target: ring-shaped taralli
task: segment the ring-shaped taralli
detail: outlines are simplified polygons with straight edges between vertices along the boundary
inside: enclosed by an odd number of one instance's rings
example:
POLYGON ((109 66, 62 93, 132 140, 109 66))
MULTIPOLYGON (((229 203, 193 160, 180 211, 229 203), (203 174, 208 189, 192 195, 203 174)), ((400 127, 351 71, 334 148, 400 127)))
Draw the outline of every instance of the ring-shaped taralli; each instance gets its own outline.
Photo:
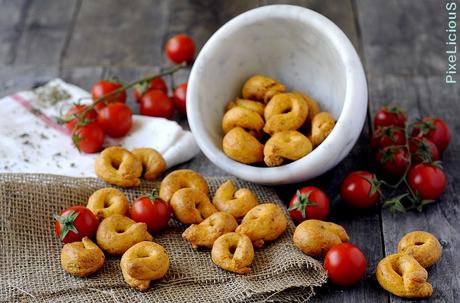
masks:
POLYGON ((242 163, 248 164, 252 164, 262 162, 264 157, 263 153, 264 145, 259 142, 255 137, 240 127, 235 127, 224 136, 223 141, 223 150, 226 155, 232 159, 242 163))
POLYGON ((245 235, 233 232, 229 232, 219 237, 214 243, 211 252, 212 261, 218 266, 225 270, 241 274, 245 274, 251 271, 250 264, 251 266, 254 256, 254 251, 253 246, 249 237, 245 235))
POLYGON ((95 214, 98 219, 103 219, 115 214, 125 215, 128 211, 129 207, 129 203, 127 198, 124 193, 114 188, 103 188, 94 192, 88 199, 87 208, 91 210, 95 214))
POLYGON ((186 169, 182 169, 180 170, 176 170, 167 175, 163 180, 160 185, 160 190, 159 195, 162 200, 168 203, 175 192, 183 188, 193 188, 199 190, 208 196, 209 189, 206 181, 201 175, 196 172, 192 170, 186 169))
POLYGON ((153 241, 153 237, 148 232, 146 223, 137 223, 133 220, 125 216, 116 214, 104 219, 100 224, 97 230, 96 235, 97 244, 106 252, 113 255, 121 255, 132 246, 137 243, 144 241, 153 241))
POLYGON ((297 160, 303 157, 311 152, 313 148, 312 144, 308 138, 299 132, 290 130, 292 131, 284 131, 275 133, 266 143, 264 147, 264 161, 267 166, 276 166, 280 165, 284 163, 286 159, 293 161, 297 160))
POLYGON ((205 219, 218 211, 212 204, 206 194, 199 190, 192 188, 184 188, 175 192, 170 201, 171 207, 175 216, 181 223, 186 224, 196 224, 201 223, 205 219))
POLYGON ((297 247, 304 253, 310 256, 316 257, 320 257, 325 255, 329 249, 338 244, 349 241, 349 237, 344 228, 336 223, 322 221, 320 220, 310 219, 304 221, 296 227, 293 237, 293 241, 296 247, 297 247))
POLYGON ((130 152, 124 148, 112 146, 107 148, 96 158, 95 165, 95 172, 97 176, 108 183, 124 187, 132 187, 140 185, 140 177, 142 173, 142 163, 130 152))
POLYGON ((378 264, 376 270, 376 276, 379 283, 384 289, 395 295, 401 297, 414 299, 431 297, 433 290, 431 284, 427 282, 428 273, 412 256, 402 253, 398 253, 383 258, 378 264))
POLYGON ((326 112, 321 112, 313 117, 311 127, 311 141, 313 146, 317 146, 323 142, 331 132, 334 127, 336 122, 330 113, 326 112))
POLYGON ((166 168, 166 163, 163 157, 159 152, 152 148, 137 148, 133 150, 132 149, 132 153, 141 161, 143 169, 143 173, 142 175, 145 180, 152 181, 158 178, 161 174, 166 168))
POLYGON ((305 94, 300 92, 295 92, 298 94, 304 99, 307 104, 308 108, 308 120, 311 121, 315 115, 321 112, 320 108, 317 102, 311 97, 305 94))
POLYGON ((222 235, 229 232, 233 232, 238 226, 236 219, 228 213, 224 212, 216 212, 210 216, 200 223, 191 225, 183 232, 182 237, 191 243, 193 248, 197 248, 198 246, 202 246, 212 248, 214 241, 222 235))
POLYGON ((260 101, 265 103, 269 102, 271 98, 277 94, 282 93, 286 90, 284 85, 271 78, 264 76, 259 75, 255 75, 248 79, 244 84, 242 90, 242 95, 244 99, 248 99, 253 100, 260 101))
POLYGON ((228 180, 221 185, 217 190, 214 196, 213 201, 214 206, 220 211, 226 212, 230 214, 237 219, 242 217, 250 210, 258 204, 257 198, 254 193, 250 190, 246 188, 237 189, 232 181, 228 180))
POLYGON ((247 130, 251 130, 257 132, 261 131, 264 126, 264 122, 262 117, 257 113, 251 110, 247 109, 243 107, 236 106, 225 113, 222 120, 222 128, 224 133, 228 133, 232 129, 236 127, 241 127, 247 130))
POLYGON ((264 115, 265 104, 261 102, 245 99, 238 98, 234 101, 232 101, 228 103, 226 107, 226 111, 238 106, 239 107, 245 108, 252 111, 258 113, 262 118, 264 115))
POLYGON ((287 219, 281 207, 274 203, 263 203, 265 204, 260 204, 251 209, 244 217, 241 223, 236 230, 236 232, 247 235, 253 243, 254 247, 259 248, 263 246, 266 241, 272 241, 279 237, 287 228, 287 219))
POLYGON ((413 231, 403 236, 403 238, 399 241, 398 246, 398 252, 408 254, 412 256, 425 268, 427 268, 433 265, 438 261, 442 254, 442 247, 438 240, 435 236, 430 233, 422 231, 413 231))
POLYGON ((104 253, 102 251, 98 246, 87 237, 83 237, 81 241, 69 243, 64 245, 61 252, 61 265, 65 271, 75 276, 80 277, 88 276, 97 271, 103 266, 105 259, 104 253))
POLYGON ((134 245, 125 252, 121 258, 120 265, 124 279, 129 286, 142 291, 148 289, 152 280, 158 280, 164 277, 168 270, 170 262, 166 250, 160 245, 153 242, 144 241, 134 245))
POLYGON ((264 116, 266 122, 263 131, 271 135, 277 132, 289 130, 296 130, 303 125, 308 115, 308 106, 303 97, 296 93, 282 93, 274 96, 266 106, 264 112, 264 116))

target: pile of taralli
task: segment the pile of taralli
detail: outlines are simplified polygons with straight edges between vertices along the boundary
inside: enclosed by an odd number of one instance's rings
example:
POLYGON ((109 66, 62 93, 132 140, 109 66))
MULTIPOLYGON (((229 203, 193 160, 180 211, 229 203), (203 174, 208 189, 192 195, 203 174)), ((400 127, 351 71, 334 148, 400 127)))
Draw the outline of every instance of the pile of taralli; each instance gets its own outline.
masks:
MULTIPOLYGON (((231 180, 226 181, 219 187, 211 202, 207 182, 201 175, 191 170, 184 169, 171 172, 161 181, 158 198, 155 191, 151 197, 140 197, 148 200, 148 205, 166 206, 166 222, 158 228, 153 228, 149 221, 136 214, 135 205, 140 198, 136 199, 131 205, 124 193, 114 188, 103 188, 96 191, 90 196, 86 207, 75 206, 64 211, 60 216, 56 216, 56 232, 65 244, 61 253, 61 265, 66 272, 78 277, 88 276, 102 268, 105 261, 105 253, 121 257, 120 265, 124 279, 129 286, 139 290, 147 290, 151 281, 160 279, 167 273, 170 261, 166 250, 154 241, 152 233, 166 227, 171 211, 175 219, 184 224, 189 225, 182 234, 183 239, 189 242, 193 248, 203 247, 211 249, 211 259, 218 266, 228 271, 243 274, 250 272, 254 256, 254 248, 260 248, 268 241, 274 241, 286 230, 288 221, 282 208, 274 203, 258 203, 258 199, 252 191, 246 188, 237 189, 231 180), (85 230, 80 228, 81 220, 93 221, 91 228, 85 230), (90 238, 96 238, 95 244, 90 238)), ((103 151, 96 160, 95 167, 98 176, 109 183, 129 187, 138 185, 137 179, 153 170, 157 175, 158 162, 163 165, 164 160, 153 160, 160 154, 149 149, 142 149, 141 157, 137 149, 132 153, 120 147, 110 147, 103 151), (137 170, 133 174, 133 167, 137 170)))
POLYGON ((310 153, 313 149, 326 139, 335 125, 335 119, 330 113, 321 111, 319 106, 315 100, 301 92, 286 92, 286 87, 275 80, 261 75, 257 75, 248 79, 244 84, 242 90, 242 97, 230 102, 227 106, 222 122, 222 126, 224 134, 223 141, 223 150, 226 155, 234 160, 246 164, 255 164, 264 163, 269 167, 283 165, 288 161, 295 161, 310 153))

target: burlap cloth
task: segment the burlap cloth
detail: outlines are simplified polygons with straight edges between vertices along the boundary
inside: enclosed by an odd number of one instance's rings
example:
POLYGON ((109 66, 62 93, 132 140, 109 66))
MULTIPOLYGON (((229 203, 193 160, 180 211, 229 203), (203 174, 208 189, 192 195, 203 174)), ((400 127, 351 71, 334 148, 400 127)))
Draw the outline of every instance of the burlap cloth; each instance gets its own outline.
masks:
MULTIPOLYGON (((153 283, 148 291, 140 292, 132 289, 124 282, 119 265, 119 258, 109 257, 101 271, 88 278, 76 278, 66 273, 61 269, 59 256, 62 245, 55 236, 52 214, 58 213, 67 207, 77 204, 85 205, 89 196, 97 189, 108 186, 104 182, 91 178, 74 178, 51 175, 27 174, 0 174, 0 301, 5 302, 260 302, 302 302, 308 300, 313 294, 313 288, 322 285, 326 279, 326 274, 319 262, 301 253, 294 247, 291 238, 295 227, 290 221, 288 229, 279 239, 262 249, 256 251, 251 274, 239 275, 225 271, 214 265, 211 259, 209 250, 193 250, 190 244, 180 237, 185 226, 173 220, 169 221, 169 228, 164 233, 154 236, 154 241, 164 246, 169 254, 171 265, 165 278, 158 282, 153 283)), ((254 191, 261 202, 273 201, 282 204, 273 190, 242 181, 236 181, 237 185, 247 187, 254 191)), ((160 184, 145 182, 140 188, 124 190, 131 202, 136 196, 150 192, 153 187, 160 184)), ((211 195, 224 180, 223 178, 208 178, 211 195)))

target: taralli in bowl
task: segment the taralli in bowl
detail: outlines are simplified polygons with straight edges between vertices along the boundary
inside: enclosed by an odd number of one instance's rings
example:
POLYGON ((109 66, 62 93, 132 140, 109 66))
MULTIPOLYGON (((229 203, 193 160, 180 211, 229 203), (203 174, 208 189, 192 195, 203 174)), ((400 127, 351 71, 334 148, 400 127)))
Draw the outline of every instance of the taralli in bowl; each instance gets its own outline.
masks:
POLYGON ((254 193, 250 190, 246 188, 237 189, 232 181, 228 180, 221 185, 217 190, 214 196, 213 201, 213 205, 220 211, 226 212, 230 214, 234 217, 238 219, 244 216, 250 210, 258 204, 257 198, 254 193))
POLYGON ((248 79, 244 84, 242 90, 242 94, 243 98, 247 99, 254 100, 266 103, 275 95, 284 92, 286 89, 284 85, 271 78, 265 76, 259 75, 255 75, 248 79))
POLYGON ((87 208, 91 210, 95 214, 98 219, 103 219, 115 214, 126 215, 128 211, 129 207, 128 200, 124 193, 114 188, 104 188, 96 191, 90 196, 88 201, 87 208))
POLYGON ((197 189, 191 188, 182 188, 174 193, 170 201, 171 207, 175 216, 181 223, 186 224, 196 224, 200 223, 205 219, 213 214, 217 212, 217 210, 212 204, 206 194, 201 191, 197 189))
POLYGON ((108 183, 124 187, 134 187, 140 185, 140 179, 142 172, 142 163, 136 156, 124 148, 112 146, 107 148, 96 158, 95 165, 95 172, 97 176, 108 183))
POLYGON ((433 265, 438 261, 442 254, 442 247, 438 240, 435 236, 430 233, 422 231, 413 231, 403 236, 403 238, 399 241, 398 246, 398 253, 403 253, 408 254, 415 258, 425 269, 433 265))
POLYGON ((128 285, 142 291, 148 289, 152 280, 158 280, 164 277, 169 268, 169 258, 165 249, 160 245, 156 243, 147 241, 143 241, 134 245, 125 252, 121 258, 120 265, 124 279, 128 285))
POLYGON ((308 106, 302 95, 295 93, 281 93, 283 94, 278 94, 272 98, 266 106, 264 111, 264 115, 266 123, 263 129, 266 133, 272 135, 278 132, 290 130, 297 130, 303 125, 308 115, 308 106))
POLYGON ((105 260, 104 254, 98 246, 88 238, 84 237, 81 241, 73 242, 64 245, 61 252, 61 265, 66 272, 78 277, 85 277, 101 269, 104 264, 105 260))
POLYGON ((330 113, 326 112, 321 112, 313 117, 311 125, 311 141, 315 147, 322 143, 331 132, 334 127, 336 122, 330 113))
POLYGON ((241 127, 235 127, 226 134, 223 139, 223 150, 227 156, 239 162, 247 164, 251 164, 263 162, 264 154, 264 145, 259 142, 255 137, 241 127))
POLYGON ((412 256, 402 253, 398 253, 383 258, 378 264, 376 270, 376 276, 379 283, 384 289, 397 296, 405 298, 417 299, 430 297, 432 295, 433 289, 431 284, 427 282, 428 273, 412 256))
POLYGON ((348 235, 343 227, 337 224, 314 219, 310 219, 303 222, 296 227, 293 237, 294 244, 304 253, 310 256, 317 257, 324 256, 331 247, 338 244, 349 241, 348 235))
POLYGON ((266 143, 264 149, 264 161, 267 166, 278 166, 282 164, 287 160, 295 161, 310 153, 313 147, 309 139, 305 136, 299 132, 294 130, 288 130, 275 133, 266 143))
POLYGON ((157 179, 166 168, 166 162, 162 156, 159 152, 152 148, 137 148, 131 151, 142 163, 143 171, 142 175, 145 180, 152 181, 157 179))
POLYGON ((128 217, 121 215, 113 215, 101 221, 96 234, 97 244, 106 252, 113 255, 121 255, 132 246, 137 243, 144 241, 153 241, 153 237, 148 232, 146 223, 137 223, 128 217))
POLYGON ((253 243, 254 247, 259 248, 263 246, 266 241, 272 241, 279 237, 287 228, 287 219, 281 207, 273 203, 265 203, 256 206, 249 211, 244 217, 241 223, 236 230, 236 232, 247 235, 253 243))
POLYGON ((265 104, 260 102, 247 99, 244 99, 238 98, 234 101, 232 101, 228 103, 226 107, 226 111, 228 111, 233 108, 238 106, 239 107, 245 108, 252 111, 258 113, 262 118, 264 115, 265 104))
POLYGON ((250 266, 252 263, 254 256, 254 251, 253 246, 249 237, 245 235, 233 232, 229 232, 219 237, 214 243, 211 252, 212 261, 217 265, 225 270, 241 274, 249 273, 251 270, 250 266))
POLYGON ((159 195, 162 200, 166 202, 169 202, 174 193, 179 190, 185 188, 193 188, 198 190, 202 192, 207 196, 209 191, 207 182, 201 175, 196 172, 192 170, 186 169, 182 169, 180 170, 176 170, 167 175, 163 180, 160 185, 160 191, 159 195))
POLYGON ((237 106, 226 112, 223 118, 222 123, 222 127, 225 134, 229 132, 232 129, 236 127, 240 127, 253 132, 257 133, 261 131, 264 126, 264 121, 260 115, 256 112, 246 108, 237 106))
POLYGON ((183 232, 182 237, 191 243, 193 248, 197 248, 199 246, 203 246, 208 248, 212 248, 214 241, 222 235, 229 232, 233 232, 237 228, 238 224, 236 220, 233 216, 228 213, 224 212, 216 212, 207 218, 199 224, 192 224, 183 232))

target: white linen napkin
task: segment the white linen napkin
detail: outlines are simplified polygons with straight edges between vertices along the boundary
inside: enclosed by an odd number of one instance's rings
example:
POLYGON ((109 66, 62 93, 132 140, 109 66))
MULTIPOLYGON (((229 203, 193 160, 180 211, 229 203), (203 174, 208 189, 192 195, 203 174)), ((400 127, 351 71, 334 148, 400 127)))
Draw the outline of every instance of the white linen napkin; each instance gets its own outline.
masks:
MULTIPOLYGON (((93 165, 97 154, 87 154, 81 153, 72 145, 70 135, 64 126, 58 125, 54 120, 62 112, 66 112, 74 102, 82 98, 81 103, 83 104, 91 102, 89 93, 77 86, 67 83, 60 79, 54 79, 38 90, 20 92, 0 99, 0 172, 48 173, 71 176, 95 176, 93 165)), ((166 160, 168 168, 189 160, 200 151, 190 131, 184 130, 177 122, 161 118, 133 115, 133 127, 125 137, 118 139, 106 137, 105 146, 119 145, 129 149, 140 147, 151 147, 159 151, 166 160)))

